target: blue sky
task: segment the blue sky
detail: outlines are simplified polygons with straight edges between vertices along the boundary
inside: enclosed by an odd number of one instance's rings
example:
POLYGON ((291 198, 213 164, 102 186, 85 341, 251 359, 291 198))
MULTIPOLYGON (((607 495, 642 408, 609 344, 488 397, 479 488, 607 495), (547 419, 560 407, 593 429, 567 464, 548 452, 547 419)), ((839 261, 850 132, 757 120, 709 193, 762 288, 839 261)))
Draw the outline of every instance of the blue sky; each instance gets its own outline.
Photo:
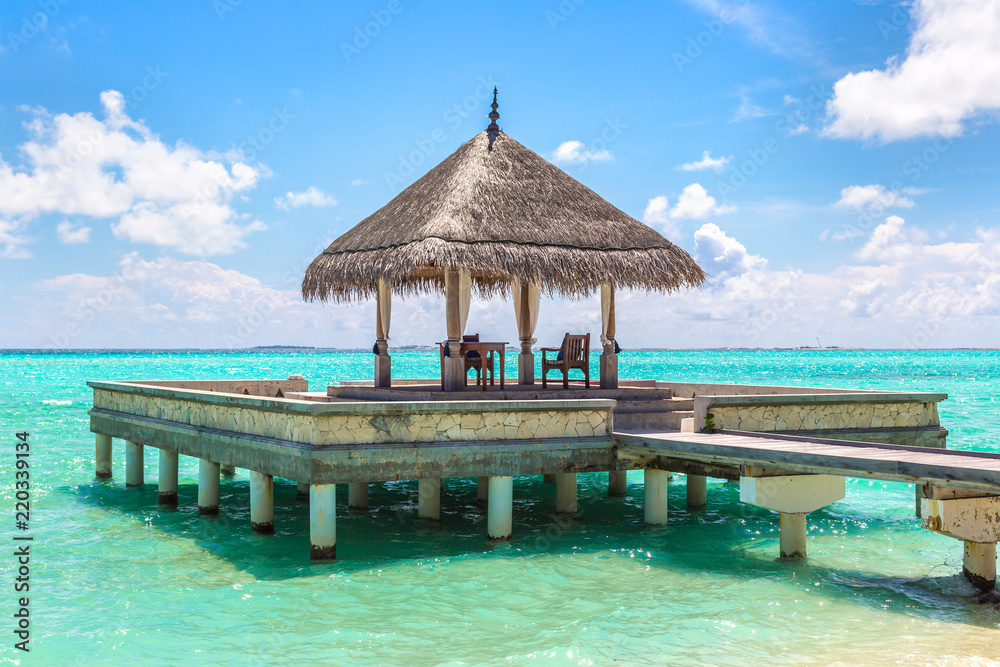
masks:
MULTIPOLYGON (((279 344, 360 347, 374 339, 373 305, 328 306, 302 303, 297 292, 304 266, 331 239, 368 215, 486 126, 492 86, 500 89, 500 127, 628 213, 654 226, 694 255, 713 277, 707 288, 670 295, 622 294, 618 307, 619 337, 625 347, 838 345, 892 347, 995 346, 1000 302, 1000 226, 997 197, 1000 91, 1000 7, 995 0, 828 3, 698 0, 659 3, 576 1, 525 3, 440 2, 274 3, 251 0, 118 4, 68 0, 4 3, 0 18, 0 347, 237 347, 279 344)), ((394 305, 392 344, 428 344, 442 337, 440 297, 429 295, 394 305)), ((597 300, 543 302, 537 335, 544 344, 569 329, 600 331, 597 300)), ((516 340, 510 301, 474 304, 468 327, 494 339, 516 340)))

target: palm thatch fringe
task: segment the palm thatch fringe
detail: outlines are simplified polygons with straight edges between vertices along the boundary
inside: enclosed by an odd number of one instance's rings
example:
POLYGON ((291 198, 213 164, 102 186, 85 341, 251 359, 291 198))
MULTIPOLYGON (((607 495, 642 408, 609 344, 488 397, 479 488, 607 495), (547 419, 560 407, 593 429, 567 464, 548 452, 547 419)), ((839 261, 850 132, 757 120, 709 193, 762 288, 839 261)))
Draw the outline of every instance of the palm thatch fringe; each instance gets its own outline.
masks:
POLYGON ((491 148, 488 132, 481 132, 387 204, 334 241, 308 268, 301 287, 304 299, 344 301, 372 297, 378 280, 384 277, 400 295, 443 288, 443 271, 447 267, 464 269, 472 274, 474 287, 482 295, 506 294, 512 281, 535 282, 547 293, 577 297, 594 292, 604 282, 623 288, 669 291, 702 285, 706 274, 687 253, 651 228, 624 213, 585 186, 502 132, 496 133, 491 148))

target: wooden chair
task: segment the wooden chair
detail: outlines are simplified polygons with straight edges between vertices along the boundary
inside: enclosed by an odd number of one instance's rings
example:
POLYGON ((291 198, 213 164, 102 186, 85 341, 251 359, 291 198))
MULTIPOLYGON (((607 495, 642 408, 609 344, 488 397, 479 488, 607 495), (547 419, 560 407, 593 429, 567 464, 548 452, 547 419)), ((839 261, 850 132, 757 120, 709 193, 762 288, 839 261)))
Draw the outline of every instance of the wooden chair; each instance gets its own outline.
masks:
POLYGON ((585 376, 585 387, 590 389, 589 368, 589 348, 590 334, 580 335, 573 335, 566 333, 560 348, 541 348, 542 356, 541 367, 543 389, 547 387, 547 371, 552 370, 558 370, 562 372, 564 390, 569 388, 569 370, 575 368, 581 370, 585 376), (550 361, 546 357, 547 352, 557 353, 556 359, 550 361))
MULTIPOLYGON (((492 355, 488 358, 484 371, 484 361, 479 353, 471 352, 465 356, 465 373, 467 374, 470 369, 476 370, 477 376, 477 386, 487 381, 487 371, 492 384, 495 374, 492 355)), ((444 380, 444 352, 445 342, 438 342, 441 362, 441 389, 444 390, 445 381, 444 380)), ((479 334, 463 335, 463 342, 479 342, 479 334)))

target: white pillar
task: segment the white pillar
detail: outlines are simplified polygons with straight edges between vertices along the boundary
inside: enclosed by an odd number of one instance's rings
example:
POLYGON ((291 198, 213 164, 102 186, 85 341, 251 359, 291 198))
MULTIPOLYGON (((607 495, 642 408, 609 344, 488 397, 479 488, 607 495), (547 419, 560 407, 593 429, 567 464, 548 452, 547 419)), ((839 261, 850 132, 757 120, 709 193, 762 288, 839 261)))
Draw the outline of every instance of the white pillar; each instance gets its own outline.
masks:
POLYGON ((522 283, 518 280, 514 280, 512 287, 514 304, 520 344, 520 353, 518 357, 518 382, 522 385, 532 385, 535 381, 535 363, 532 351, 533 336, 537 321, 539 307, 540 291, 537 284, 531 283, 522 283))
POLYGON ((308 499, 310 495, 309 484, 307 483, 297 482, 297 497, 301 499, 308 499))
POLYGON ((558 473, 556 476, 556 513, 574 514, 578 511, 577 492, 577 473, 558 473))
POLYGON ((274 533, 274 527, 273 476, 250 470, 250 496, 251 526, 252 530, 262 533, 274 533))
POLYGON ((377 283, 376 298, 376 347, 374 384, 375 388, 391 386, 391 358, 387 351, 387 345, 391 314, 391 293, 388 283, 381 278, 377 283))
POLYGON ((336 484, 312 484, 309 489, 310 497, 310 528, 311 560, 334 560, 336 556, 336 484))
POLYGON ((236 465, 225 464, 225 465, 220 464, 220 474, 227 477, 231 477, 235 475, 236 471, 236 465))
POLYGON ((512 528, 512 476, 489 476, 487 532, 489 540, 506 540, 510 539, 512 528))
POLYGON ((996 543, 983 543, 964 541, 963 575, 970 583, 983 591, 993 590, 996 586, 996 543))
POLYGON ((626 495, 627 489, 627 471, 609 471, 609 485, 608 492, 610 496, 622 496, 626 495))
POLYGON ((102 434, 95 434, 95 451, 96 477, 101 478, 110 478, 112 475, 112 440, 111 436, 102 434))
POLYGON ((616 333, 614 287, 609 284, 601 284, 602 331, 602 353, 599 359, 600 385, 601 389, 618 389, 618 360, 615 351, 615 337, 616 333))
POLYGON ((686 480, 687 504, 689 508, 697 508, 704 507, 707 503, 707 477, 702 475, 696 475, 688 474, 686 480))
POLYGON ((219 508, 220 478, 220 464, 200 458, 199 463, 198 508, 199 515, 211 515, 218 514, 219 508))
POLYGON ((126 486, 131 487, 138 487, 143 485, 144 481, 144 450, 143 445, 130 441, 126 441, 126 486))
POLYGON ((666 471, 651 469, 645 469, 644 474, 644 490, 645 524, 650 525, 666 525, 668 517, 668 498, 667 493, 668 475, 666 471))
POLYGON ((780 557, 787 559, 806 558, 806 546, 807 524, 805 513, 788 513, 780 512, 779 517, 779 527, 780 557))
POLYGON ((440 519, 441 478, 428 478, 426 479, 420 479, 418 485, 418 516, 436 520, 440 519))
POLYGON ((488 499, 489 481, 489 476, 478 476, 477 493, 477 499, 481 501, 485 501, 488 499))
POLYGON ((179 457, 177 452, 173 452, 162 449, 159 450, 158 491, 158 499, 160 504, 169 505, 176 505, 178 494, 178 465, 179 457))
POLYGON ((356 510, 363 511, 369 509, 369 483, 361 482, 359 483, 348 483, 348 508, 356 510))

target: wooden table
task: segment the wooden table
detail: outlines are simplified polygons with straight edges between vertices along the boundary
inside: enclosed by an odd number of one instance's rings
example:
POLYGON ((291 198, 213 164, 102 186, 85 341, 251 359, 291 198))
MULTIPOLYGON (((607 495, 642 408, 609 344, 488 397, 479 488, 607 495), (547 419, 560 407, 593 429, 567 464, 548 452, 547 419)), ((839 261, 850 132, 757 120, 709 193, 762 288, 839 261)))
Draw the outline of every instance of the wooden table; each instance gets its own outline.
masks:
MULTIPOLYGON (((461 342, 460 353, 463 359, 468 352, 476 352, 480 354, 484 362, 483 369, 482 383, 484 392, 486 389, 486 362, 488 354, 499 354, 500 360, 500 389, 504 388, 505 349, 508 343, 506 342, 461 342)), ((495 380, 495 371, 491 373, 490 384, 493 385, 495 380)))

